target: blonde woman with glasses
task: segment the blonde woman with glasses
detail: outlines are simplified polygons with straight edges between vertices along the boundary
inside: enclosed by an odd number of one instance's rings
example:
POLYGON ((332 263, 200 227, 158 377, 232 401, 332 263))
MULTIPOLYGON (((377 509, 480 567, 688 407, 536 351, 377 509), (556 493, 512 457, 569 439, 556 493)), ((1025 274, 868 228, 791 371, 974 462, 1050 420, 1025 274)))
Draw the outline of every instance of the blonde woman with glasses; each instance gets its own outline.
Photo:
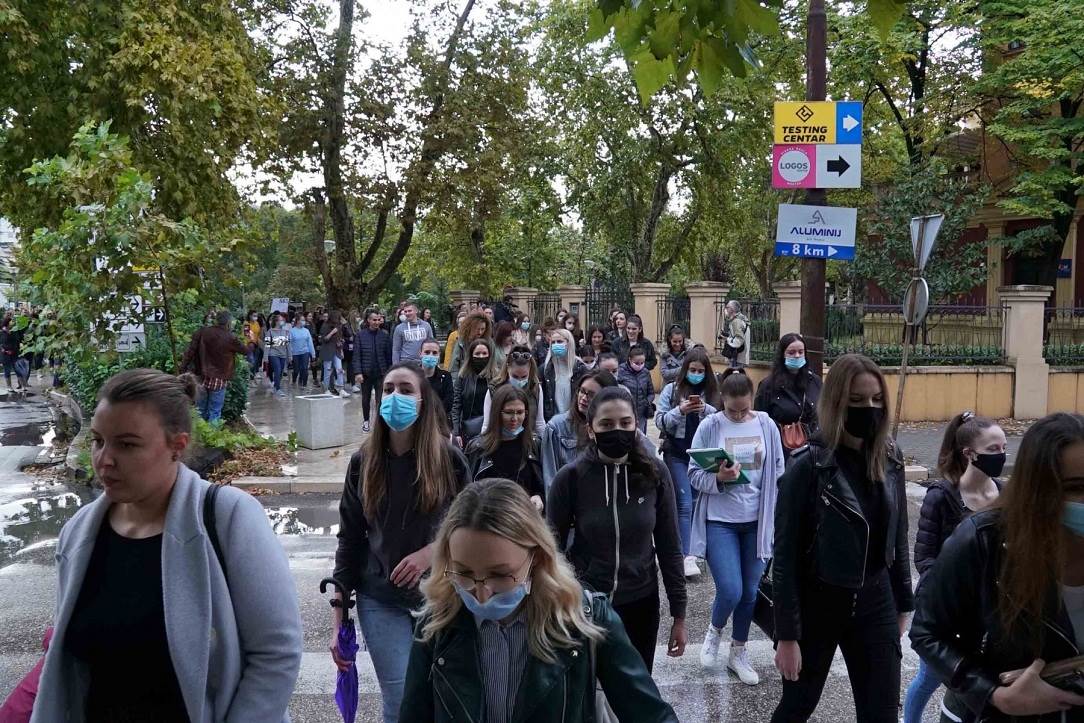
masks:
POLYGON ((522 722, 571 723, 596 720, 596 677, 618 720, 650 723, 678 721, 671 707, 665 702, 605 596, 586 593, 557 549, 553 535, 524 491, 511 480, 491 479, 469 485, 454 501, 438 531, 434 546, 433 575, 422 584, 425 600, 410 657, 400 718, 403 723, 470 720, 488 723, 522 722))

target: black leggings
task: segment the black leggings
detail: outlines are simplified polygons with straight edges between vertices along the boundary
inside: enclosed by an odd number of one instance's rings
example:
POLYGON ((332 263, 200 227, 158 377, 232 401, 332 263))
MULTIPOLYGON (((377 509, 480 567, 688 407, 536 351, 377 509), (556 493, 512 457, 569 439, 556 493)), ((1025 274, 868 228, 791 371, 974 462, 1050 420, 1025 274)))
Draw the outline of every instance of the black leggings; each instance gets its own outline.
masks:
POLYGON ((653 670, 653 661, 660 624, 660 601, 657 586, 653 592, 644 598, 619 605, 614 603, 613 608, 620 618, 632 645, 642 657, 649 673, 653 670))
POLYGON ((801 669, 798 681, 784 681, 782 698, 772 717, 772 723, 791 723, 807 721, 817 707, 837 646, 842 651, 851 685, 858 723, 894 723, 898 722, 901 678, 901 648, 897 613, 887 570, 883 570, 870 579, 857 593, 810 583, 801 585, 802 610, 801 669))
POLYGON ((375 395, 375 404, 378 410, 382 399, 383 376, 364 374, 363 380, 360 386, 361 390, 362 398, 363 418, 365 422, 370 420, 371 404, 370 397, 371 393, 375 395))

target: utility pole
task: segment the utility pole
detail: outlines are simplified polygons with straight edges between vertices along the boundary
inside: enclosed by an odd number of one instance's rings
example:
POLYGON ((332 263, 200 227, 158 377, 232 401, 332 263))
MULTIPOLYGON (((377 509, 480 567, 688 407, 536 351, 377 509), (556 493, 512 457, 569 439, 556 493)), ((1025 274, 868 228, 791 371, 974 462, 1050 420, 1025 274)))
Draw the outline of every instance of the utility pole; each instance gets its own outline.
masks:
MULTIPOLYGON (((800 323, 800 331, 805 340, 808 368, 818 375, 822 375, 825 346, 825 321, 826 315, 825 294, 826 260, 818 258, 803 258, 801 270, 802 297, 800 323)), ((826 64, 826 45, 827 25, 824 0, 811 0, 807 18, 806 76, 806 101, 824 101, 826 96, 827 69, 826 64)), ((824 189, 813 188, 807 191, 804 204, 826 206, 827 195, 824 189)))

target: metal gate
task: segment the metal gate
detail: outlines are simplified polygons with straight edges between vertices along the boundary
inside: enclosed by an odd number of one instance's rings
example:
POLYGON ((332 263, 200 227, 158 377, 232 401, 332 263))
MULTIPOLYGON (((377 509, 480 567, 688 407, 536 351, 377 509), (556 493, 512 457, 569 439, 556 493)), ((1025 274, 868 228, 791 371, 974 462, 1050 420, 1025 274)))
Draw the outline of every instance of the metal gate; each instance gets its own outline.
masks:
POLYGON ((634 298, 629 286, 623 287, 599 288, 590 288, 585 294, 587 328, 597 325, 608 329, 611 310, 619 309, 627 314, 634 313, 634 298))
POLYGON ((532 300, 529 312, 534 323, 540 325, 544 323, 547 319, 555 320, 560 309, 561 299, 559 294, 555 292, 544 292, 539 294, 532 300))

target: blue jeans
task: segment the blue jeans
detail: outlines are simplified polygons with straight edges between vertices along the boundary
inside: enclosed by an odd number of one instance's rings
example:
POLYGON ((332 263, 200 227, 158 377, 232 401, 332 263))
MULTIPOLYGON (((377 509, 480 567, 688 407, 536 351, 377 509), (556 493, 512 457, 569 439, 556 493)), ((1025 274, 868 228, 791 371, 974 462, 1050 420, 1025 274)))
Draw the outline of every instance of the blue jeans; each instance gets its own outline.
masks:
POLYGON ((293 367, 291 375, 292 381, 296 383, 300 380, 301 386, 306 386, 308 383, 311 355, 306 351, 305 353, 293 355, 293 367))
POLYGON ((706 525, 706 548, 707 562, 716 586, 716 591, 712 614, 712 626, 722 629, 729 618, 733 614, 732 640, 739 642, 747 641, 760 580, 763 574, 766 562, 757 558, 757 522, 735 523, 708 521, 706 525))
POLYGON ((691 532, 691 522, 693 506, 693 492, 688 474, 688 462, 668 454, 664 454, 664 460, 672 478, 674 486, 682 551, 684 557, 689 555, 691 532))
POLYGON ((408 609, 384 603, 359 593, 357 610, 361 631, 370 654, 382 694, 384 723, 397 723, 404 692, 405 679, 413 635, 413 619, 408 609))
POLYGON ((284 371, 288 361, 286 357, 271 356, 269 360, 273 386, 276 391, 281 391, 281 382, 284 371))
POLYGON ((336 356, 331 360, 322 362, 323 368, 323 389, 328 392, 329 388, 335 389, 335 380, 337 377, 341 385, 345 385, 345 381, 343 375, 342 359, 336 356), (334 376, 330 373, 333 367, 335 372, 334 376))
POLYGON ((907 690, 904 704, 903 723, 921 723, 924 711, 931 697, 941 684, 941 682, 928 667, 924 661, 920 659, 917 673, 907 690))
POLYGON ((205 421, 214 422, 220 419, 224 403, 226 392, 226 388, 216 390, 208 391, 205 387, 201 387, 201 392, 198 403, 198 409, 201 416, 205 421))

